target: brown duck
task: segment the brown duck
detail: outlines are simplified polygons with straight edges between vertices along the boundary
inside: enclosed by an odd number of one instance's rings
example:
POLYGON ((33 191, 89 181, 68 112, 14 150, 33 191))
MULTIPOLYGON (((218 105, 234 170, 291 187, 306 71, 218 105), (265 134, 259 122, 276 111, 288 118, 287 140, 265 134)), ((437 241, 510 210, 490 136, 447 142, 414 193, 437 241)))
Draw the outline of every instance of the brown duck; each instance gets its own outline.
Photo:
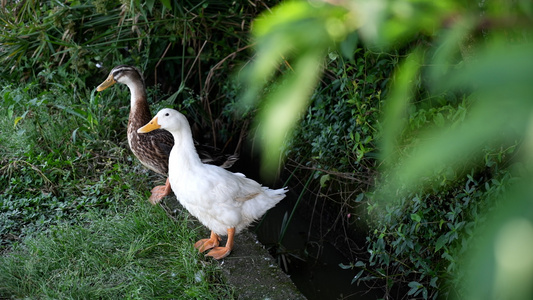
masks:
MULTIPOLYGON (((155 130, 147 134, 139 134, 137 130, 149 122, 152 118, 147 100, 147 95, 143 77, 139 69, 135 67, 126 65, 120 65, 112 69, 107 79, 97 87, 97 91, 102 91, 118 82, 127 85, 130 91, 131 97, 130 103, 131 107, 129 117, 127 131, 127 137, 130 148, 133 153, 143 165, 155 172, 165 176, 168 176, 168 164, 170 152, 174 144, 173 136, 167 131, 163 130, 155 130)), ((202 149, 196 149, 202 158, 202 162, 219 165, 224 168, 230 168, 238 158, 236 155, 228 155, 214 154, 202 149)), ((162 198, 171 193, 170 183, 167 178, 165 185, 157 186, 152 189, 149 201, 154 205, 160 202, 162 198)), ((195 142, 196 147, 200 146, 195 142)))

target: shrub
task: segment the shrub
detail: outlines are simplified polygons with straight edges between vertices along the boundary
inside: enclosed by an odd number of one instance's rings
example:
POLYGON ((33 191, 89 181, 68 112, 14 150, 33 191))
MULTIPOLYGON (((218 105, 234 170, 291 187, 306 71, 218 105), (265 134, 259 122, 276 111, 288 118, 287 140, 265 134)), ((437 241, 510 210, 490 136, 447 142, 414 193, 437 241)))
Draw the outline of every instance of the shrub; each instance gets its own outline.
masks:
POLYGON ((460 285, 465 278, 464 265, 462 259, 477 242, 475 232, 486 223, 488 214, 497 204, 498 197, 506 190, 513 181, 514 176, 504 170, 496 173, 472 174, 448 184, 439 189, 427 193, 411 194, 392 203, 384 203, 370 195, 369 206, 370 214, 375 216, 367 239, 369 257, 368 262, 360 261, 358 266, 372 270, 362 274, 356 279, 363 280, 378 278, 386 280, 388 290, 397 289, 406 289, 406 295, 431 299, 456 297, 464 293, 460 285))
POLYGON ((328 172, 365 173, 371 172, 375 167, 377 131, 382 102, 382 96, 386 91, 388 79, 396 63, 398 55, 383 53, 375 53, 358 48, 352 62, 345 61, 338 52, 329 52, 326 74, 312 96, 310 105, 298 126, 286 154, 298 164, 328 172))

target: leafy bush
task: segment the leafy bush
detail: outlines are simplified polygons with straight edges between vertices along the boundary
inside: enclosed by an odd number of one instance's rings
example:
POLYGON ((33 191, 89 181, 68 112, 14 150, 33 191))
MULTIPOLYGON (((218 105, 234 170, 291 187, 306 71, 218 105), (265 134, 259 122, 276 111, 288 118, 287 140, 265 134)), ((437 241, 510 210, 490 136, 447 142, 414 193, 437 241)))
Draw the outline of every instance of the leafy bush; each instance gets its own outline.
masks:
POLYGON ((311 97, 311 103, 305 115, 299 123, 287 152, 288 156, 299 164, 325 171, 353 173, 369 173, 375 167, 377 130, 382 102, 382 97, 385 92, 388 79, 397 60, 397 56, 383 53, 373 53, 359 48, 356 52, 352 62, 345 61, 338 52, 330 52, 325 76, 311 97))
POLYGON ((260 5, 250 5, 250 1, 186 1, 182 3, 167 1, 151 1, 147 3, 118 1, 75 1, 66 3, 26 0, 15 3, 11 2, 0 9, 1 23, 4 29, 0 35, 2 42, 0 57, 7 65, 0 73, 2 77, 11 79, 24 78, 36 78, 43 72, 76 73, 75 82, 79 87, 93 87, 102 80, 94 74, 104 76, 114 66, 125 63, 136 65, 144 70, 149 83, 161 84, 165 93, 177 91, 184 82, 197 93, 210 100, 217 98, 217 80, 225 81, 230 69, 236 61, 243 61, 244 51, 247 47, 247 31, 252 18, 265 6, 272 5, 279 1, 260 1, 260 5), (241 60, 235 60, 241 54, 241 60))
MULTIPOLYGON (((468 266, 462 259, 479 241, 476 232, 486 224, 488 214, 496 207, 501 205, 501 196, 517 178, 507 171, 489 170, 479 173, 472 169, 472 174, 450 182, 444 179, 441 187, 425 193, 411 194, 390 203, 383 203, 383 199, 377 199, 372 194, 369 201, 369 213, 374 217, 370 227, 373 228, 367 237, 369 257, 368 261, 359 261, 354 265, 366 270, 358 276, 357 280, 382 279, 386 280, 388 289, 403 289, 408 286, 407 295, 429 299, 462 297, 465 293, 461 285, 465 279, 464 269, 468 266)), ((509 153, 501 152, 502 157, 506 157, 509 153)))
MULTIPOLYGON (((257 118, 262 124, 266 169, 275 169, 285 142, 293 133, 293 128, 308 106, 310 91, 320 83, 317 77, 325 55, 333 47, 350 58, 358 40, 363 41, 366 51, 392 49, 406 53, 391 78, 390 87, 379 109, 383 117, 372 136, 379 139, 380 174, 373 194, 366 193, 372 213, 376 212, 375 230, 369 237, 369 264, 376 268, 374 276, 388 279, 387 288, 397 282, 407 289, 403 297, 430 297, 445 296, 474 299, 502 296, 512 298, 529 299, 533 293, 530 287, 533 265, 528 259, 517 259, 518 249, 531 243, 530 234, 533 217, 519 208, 530 208, 531 189, 526 187, 532 178, 530 152, 521 150, 530 148, 531 84, 527 79, 532 77, 531 42, 532 27, 531 4, 523 2, 485 2, 465 3, 458 1, 384 1, 377 4, 356 0, 327 3, 286 2, 263 16, 254 31, 257 55, 243 82, 255 87, 243 95, 243 102, 248 103, 262 97, 264 78, 275 78, 283 87, 267 93, 262 104, 267 109, 257 118), (511 157, 526 168, 520 174, 510 170, 511 157), (509 239, 499 226, 486 226, 493 220, 504 228, 517 228, 509 239), (450 295, 458 278, 469 278, 461 282, 460 294, 450 295), (501 200, 511 207, 503 213, 493 209, 501 200), (460 263, 466 257, 475 257, 475 269, 460 263), (274 72, 280 64, 292 66, 286 73, 274 72), (290 119, 279 123, 280 114, 290 119), (483 238, 471 238, 482 232, 483 238)), ((328 123, 318 127, 324 129, 316 140, 336 152, 336 140, 347 141, 347 136, 333 136, 336 118, 324 118, 328 123)), ((325 158, 326 149, 319 149, 313 156, 325 158)), ((314 100, 314 106, 335 97, 314 100)), ((370 266, 360 260, 352 266, 370 266)), ((324 110, 335 110, 335 105, 328 105, 324 110)), ((317 116, 313 107, 307 111, 317 116)), ((357 281, 364 271, 358 271, 357 281)))

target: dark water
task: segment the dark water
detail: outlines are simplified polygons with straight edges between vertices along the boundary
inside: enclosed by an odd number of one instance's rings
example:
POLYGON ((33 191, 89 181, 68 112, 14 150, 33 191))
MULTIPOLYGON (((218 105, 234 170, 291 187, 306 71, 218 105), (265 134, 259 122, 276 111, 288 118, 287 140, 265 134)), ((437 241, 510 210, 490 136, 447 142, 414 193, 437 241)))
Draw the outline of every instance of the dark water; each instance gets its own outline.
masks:
MULTIPOLYGON (((304 196, 300 201, 280 244, 279 241, 283 223, 290 215, 296 203, 303 185, 296 180, 291 180, 288 184, 289 191, 287 197, 266 213, 261 221, 249 229, 256 233, 260 242, 269 250, 280 266, 291 278, 297 287, 308 300, 341 299, 371 300, 383 298, 382 283, 372 282, 366 282, 358 286, 357 283, 351 284, 352 279, 361 270, 357 269, 342 269, 339 264, 348 265, 356 260, 353 253, 354 247, 363 253, 365 233, 360 234, 359 241, 341 251, 338 246, 331 243, 331 238, 340 240, 344 238, 341 233, 329 232, 329 239, 324 239, 323 234, 316 229, 316 224, 320 223, 323 228, 328 228, 330 220, 326 220, 326 213, 312 215, 309 209, 310 203, 314 201, 304 196)), ((231 171, 244 173, 248 177, 272 188, 280 188, 285 184, 280 180, 273 182, 266 181, 259 176, 259 164, 260 158, 242 155, 231 171)), ((247 149, 242 153, 249 153, 254 152, 247 149)), ((332 211, 329 215, 334 215, 339 212, 332 211)))
MULTIPOLYGON (((322 240, 313 233, 312 223, 308 215, 303 210, 297 210, 293 217, 280 246, 278 242, 282 229, 283 220, 289 216, 296 202, 294 193, 289 193, 288 197, 281 202, 274 208, 269 211, 262 221, 253 228, 257 235, 260 242, 266 246, 277 260, 282 269, 287 273, 298 288, 309 300, 320 299, 378 299, 383 297, 383 292, 378 288, 370 288, 364 284, 359 285, 350 283, 359 270, 355 269, 342 269, 339 264, 349 264, 350 260, 345 253, 335 247, 328 241, 322 240)), ((315 217, 314 222, 320 222, 315 217)), ((368 281, 367 284, 377 284, 368 281)))

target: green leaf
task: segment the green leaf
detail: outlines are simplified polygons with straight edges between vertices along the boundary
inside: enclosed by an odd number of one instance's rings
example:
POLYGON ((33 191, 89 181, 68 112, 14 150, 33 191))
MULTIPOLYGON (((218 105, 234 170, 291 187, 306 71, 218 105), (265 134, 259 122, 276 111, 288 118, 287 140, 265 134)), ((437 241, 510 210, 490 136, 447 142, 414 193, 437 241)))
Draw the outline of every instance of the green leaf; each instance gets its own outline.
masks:
POLYGON ((430 286, 436 288, 438 287, 437 284, 436 284, 439 278, 440 277, 433 277, 430 281, 430 286))
POLYGON ((152 10, 155 3, 155 0, 148 0, 145 2, 149 12, 152 13, 152 10))
POLYGON ((435 252, 439 251, 448 241, 449 239, 447 235, 441 235, 437 240, 435 246, 435 252))
POLYGON ((421 217, 417 214, 411 214, 411 219, 416 222, 419 223, 421 222, 421 217))
POLYGON ((408 295, 412 295, 416 293, 421 287, 423 287, 420 283, 415 281, 412 281, 408 283, 408 285, 411 289, 409 290, 408 295))
POLYGON ((358 261, 353 265, 356 267, 365 268, 366 266, 366 264, 362 261, 358 261))
POLYGON ((339 267, 346 270, 347 269, 351 269, 354 267, 350 264, 351 265, 346 265, 342 263, 339 263, 339 267))
POLYGON ((360 193, 356 198, 355 202, 357 202, 357 203, 362 201, 365 195, 365 193, 360 193))
POLYGON ((354 58, 354 53, 358 43, 358 36, 356 32, 352 32, 354 33, 349 34, 345 40, 341 42, 340 47, 341 54, 348 59, 353 63, 355 63, 354 58))
POLYGON ((160 0, 164 7, 170 10, 171 9, 172 9, 171 3, 170 0, 160 0))
POLYGON ((356 276, 352 279, 351 284, 352 284, 359 278, 360 278, 364 271, 365 270, 360 270, 356 276))
POLYGON ((265 101, 270 104, 263 109, 258 118, 260 123, 259 127, 260 141, 263 148, 262 165, 262 171, 263 175, 268 176, 274 174, 277 170, 282 159, 282 153, 286 144, 286 139, 291 135, 299 115, 304 111, 308 104, 310 94, 318 80, 318 76, 323 58, 323 52, 319 49, 315 50, 311 50, 300 56, 294 64, 294 72, 288 73, 285 77, 284 83, 274 92, 269 95, 265 101))
POLYGON ((413 91, 416 81, 414 80, 419 71, 422 61, 421 53, 414 51, 395 72, 395 81, 391 90, 384 113, 384 120, 383 137, 381 141, 383 152, 382 158, 387 165, 396 159, 397 140, 405 125, 407 110, 409 103, 412 98, 413 91))
POLYGON ((330 180, 330 176, 331 175, 327 174, 322 176, 321 175, 320 182, 321 187, 325 187, 327 182, 330 180))

